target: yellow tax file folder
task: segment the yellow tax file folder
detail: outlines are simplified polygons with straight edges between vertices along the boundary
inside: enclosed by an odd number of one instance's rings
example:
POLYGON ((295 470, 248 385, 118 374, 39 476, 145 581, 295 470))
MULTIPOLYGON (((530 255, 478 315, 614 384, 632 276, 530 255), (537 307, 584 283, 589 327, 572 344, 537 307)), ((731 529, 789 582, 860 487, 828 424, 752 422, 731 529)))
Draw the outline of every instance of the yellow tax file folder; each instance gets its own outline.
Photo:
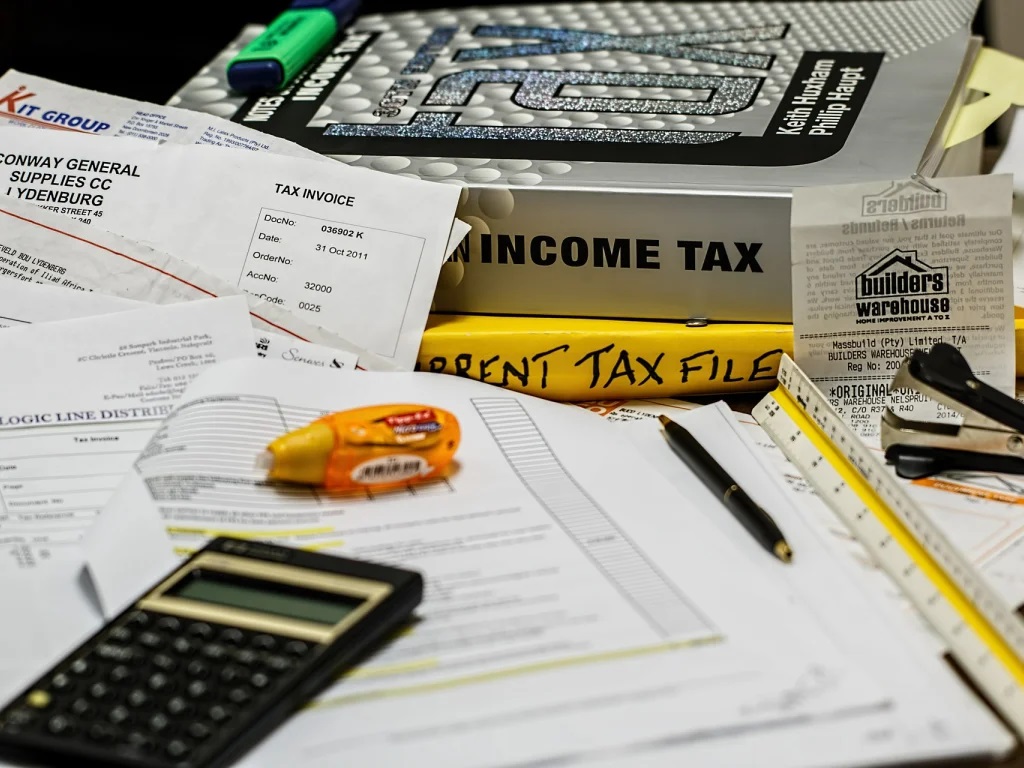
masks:
MULTIPOLYGON (((793 355, 793 333, 791 324, 710 323, 699 328, 676 322, 433 314, 429 318, 417 359, 417 370, 460 375, 554 400, 569 401, 710 395, 765 391, 774 387, 782 354, 793 355)), ((1018 308, 1015 323, 1017 377, 1024 375, 1024 309, 1018 308)))

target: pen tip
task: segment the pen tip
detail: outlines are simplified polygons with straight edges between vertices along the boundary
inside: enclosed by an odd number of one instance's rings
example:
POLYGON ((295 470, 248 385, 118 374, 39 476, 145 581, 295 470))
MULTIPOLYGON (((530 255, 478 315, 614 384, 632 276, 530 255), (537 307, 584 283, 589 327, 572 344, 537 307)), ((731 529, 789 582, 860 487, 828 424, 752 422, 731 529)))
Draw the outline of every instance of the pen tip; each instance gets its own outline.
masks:
POLYGON ((773 552, 782 562, 787 563, 792 562, 793 553, 788 544, 784 541, 779 541, 774 546, 773 552))
POLYGON ((671 423, 671 419, 665 415, 661 415, 657 418, 664 427, 671 423))

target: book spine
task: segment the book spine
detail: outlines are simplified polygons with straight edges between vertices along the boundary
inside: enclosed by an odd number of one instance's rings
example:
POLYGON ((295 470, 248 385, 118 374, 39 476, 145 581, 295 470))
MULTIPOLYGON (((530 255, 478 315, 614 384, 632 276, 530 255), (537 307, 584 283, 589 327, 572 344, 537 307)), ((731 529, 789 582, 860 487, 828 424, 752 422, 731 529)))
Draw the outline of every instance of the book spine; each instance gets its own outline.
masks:
MULTIPOLYGON (((575 401, 736 394, 774 389, 781 353, 794 354, 791 324, 711 324, 697 328, 675 323, 608 321, 551 318, 512 318, 433 314, 430 319, 418 354, 417 370, 458 375, 557 401, 575 401)), ((1015 321, 1016 375, 1024 378, 1024 318, 1015 321)))
POLYGON ((623 183, 553 189, 548 187, 470 186, 457 214, 473 229, 451 257, 435 295, 436 309, 445 312, 656 320, 706 319, 730 322, 791 323, 789 222, 791 194, 748 190, 717 191, 689 189, 650 192, 623 183))
POLYGON ((459 375, 553 400, 568 401, 616 398, 655 397, 764 391, 773 388, 781 354, 792 354, 792 325, 782 324, 709 324, 703 328, 667 323, 538 318, 511 318, 433 315, 424 334, 416 370, 459 375))

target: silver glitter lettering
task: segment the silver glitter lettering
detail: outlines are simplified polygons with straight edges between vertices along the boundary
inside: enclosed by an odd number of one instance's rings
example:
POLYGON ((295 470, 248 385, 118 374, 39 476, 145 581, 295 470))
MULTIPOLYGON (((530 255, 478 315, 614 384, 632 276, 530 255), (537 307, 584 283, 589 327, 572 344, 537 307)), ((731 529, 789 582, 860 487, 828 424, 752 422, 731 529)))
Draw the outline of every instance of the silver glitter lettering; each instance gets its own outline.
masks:
POLYGON ((505 25, 480 25, 474 29, 474 36, 543 41, 510 45, 461 49, 455 54, 454 61, 473 61, 605 50, 623 51, 741 67, 769 69, 774 56, 699 46, 782 39, 788 30, 787 24, 765 26, 666 34, 644 35, 620 35, 568 29, 505 25))
POLYGON ((525 140, 539 140, 577 142, 607 142, 649 144, 655 143, 697 145, 719 142, 739 134, 735 132, 665 130, 570 128, 515 126, 490 126, 454 125, 459 113, 417 112, 410 124, 356 124, 336 123, 326 127, 323 134, 329 136, 452 139, 525 140))
POLYGON ((402 71, 403 75, 415 74, 427 72, 435 62, 437 53, 447 45, 458 31, 458 27, 439 27, 432 32, 425 43, 419 47, 415 54, 402 71))
POLYGON ((468 70, 441 77, 423 103, 428 106, 465 106, 480 83, 520 83, 511 98, 519 106, 536 110, 715 116, 739 112, 752 104, 763 82, 761 77, 577 71, 497 70, 468 70), (566 85, 641 88, 670 88, 695 90, 703 93, 689 99, 590 97, 565 97, 557 94, 566 85))

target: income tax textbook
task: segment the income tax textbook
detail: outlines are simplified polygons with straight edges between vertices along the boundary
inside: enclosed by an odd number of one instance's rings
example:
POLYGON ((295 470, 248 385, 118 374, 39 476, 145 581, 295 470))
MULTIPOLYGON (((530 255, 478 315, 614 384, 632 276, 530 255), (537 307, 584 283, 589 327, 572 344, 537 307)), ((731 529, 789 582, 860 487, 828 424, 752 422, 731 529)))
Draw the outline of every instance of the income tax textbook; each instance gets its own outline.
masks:
POLYGON ((878 196, 903 194, 891 180, 938 175, 954 161, 941 140, 966 92, 963 83, 979 44, 970 31, 978 0, 894 0, 882 2, 595 2, 502 5, 365 15, 352 22, 284 91, 249 97, 231 91, 226 81, 226 63, 263 29, 252 24, 172 98, 170 104, 217 114, 348 163, 466 187, 458 213, 473 229, 446 265, 435 296, 436 311, 548 316, 791 322, 789 207, 793 187, 879 180, 878 196))

